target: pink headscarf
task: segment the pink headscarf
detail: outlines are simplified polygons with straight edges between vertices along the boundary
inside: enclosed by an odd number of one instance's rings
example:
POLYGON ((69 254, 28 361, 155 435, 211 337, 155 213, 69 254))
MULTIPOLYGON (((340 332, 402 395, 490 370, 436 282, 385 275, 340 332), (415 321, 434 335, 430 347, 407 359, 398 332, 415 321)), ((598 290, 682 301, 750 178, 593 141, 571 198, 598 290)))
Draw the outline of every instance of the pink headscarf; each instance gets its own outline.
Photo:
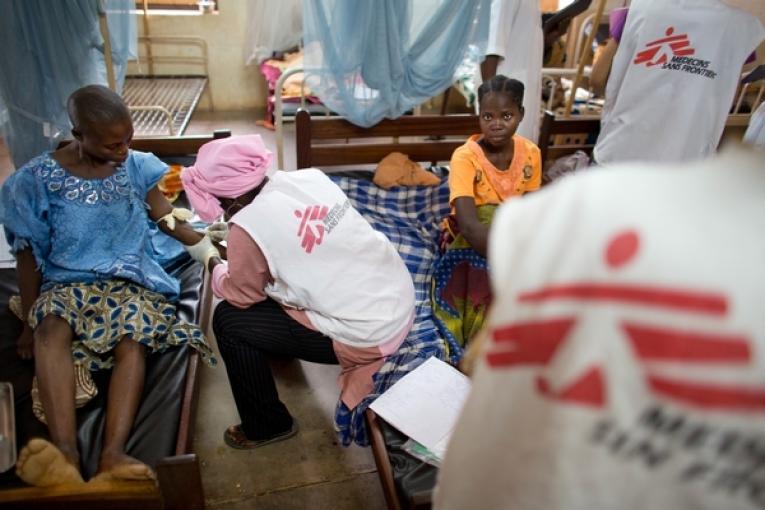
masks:
POLYGON ((203 221, 213 222, 224 212, 217 197, 224 198, 235 198, 255 188, 262 183, 272 162, 273 154, 265 146, 260 135, 247 135, 243 136, 234 136, 213 141, 202 146, 198 153, 195 165, 185 168, 181 174, 181 179, 190 203, 203 221))

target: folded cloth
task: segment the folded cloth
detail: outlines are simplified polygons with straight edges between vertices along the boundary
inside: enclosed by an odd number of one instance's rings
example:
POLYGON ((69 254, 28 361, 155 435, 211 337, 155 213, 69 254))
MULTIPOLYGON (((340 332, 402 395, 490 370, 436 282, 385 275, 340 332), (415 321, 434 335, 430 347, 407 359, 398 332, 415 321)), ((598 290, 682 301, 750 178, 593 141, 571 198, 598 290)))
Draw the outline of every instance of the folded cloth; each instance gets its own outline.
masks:
POLYGON ((170 202, 174 202, 178 197, 183 189, 183 187, 180 175, 183 168, 181 165, 172 164, 174 165, 169 165, 169 169, 162 178, 157 185, 160 190, 170 202))
POLYGON ((416 163, 410 160, 406 155, 399 152, 393 152, 384 158, 378 165, 375 171, 373 182, 380 187, 387 189, 397 186, 415 186, 419 185, 430 186, 438 186, 441 180, 435 175, 427 171, 416 163))

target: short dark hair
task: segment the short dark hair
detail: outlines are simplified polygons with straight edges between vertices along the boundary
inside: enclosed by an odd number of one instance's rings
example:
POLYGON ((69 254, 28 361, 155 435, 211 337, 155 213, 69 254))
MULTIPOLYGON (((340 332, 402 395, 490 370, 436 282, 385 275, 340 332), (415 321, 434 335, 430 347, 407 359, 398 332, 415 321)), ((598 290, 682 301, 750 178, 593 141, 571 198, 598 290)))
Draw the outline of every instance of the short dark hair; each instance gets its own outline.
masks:
POLYGON ((107 87, 99 85, 88 85, 73 92, 69 97, 67 103, 67 110, 69 118, 74 128, 81 131, 101 125, 108 124, 130 120, 130 113, 122 98, 116 93, 107 87))
POLYGON ((524 84, 518 80, 502 75, 495 75, 494 77, 482 83, 478 89, 478 97, 479 105, 485 95, 491 92, 501 92, 509 95, 518 107, 522 109, 524 93, 524 84))

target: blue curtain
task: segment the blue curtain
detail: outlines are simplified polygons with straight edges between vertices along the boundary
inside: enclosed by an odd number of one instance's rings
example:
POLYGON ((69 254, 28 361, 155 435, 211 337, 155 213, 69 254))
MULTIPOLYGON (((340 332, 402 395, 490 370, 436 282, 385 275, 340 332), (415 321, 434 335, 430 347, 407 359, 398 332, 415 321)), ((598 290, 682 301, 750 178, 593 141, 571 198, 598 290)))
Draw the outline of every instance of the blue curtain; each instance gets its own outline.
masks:
MULTIPOLYGON (((20 166, 43 151, 53 149, 60 140, 69 134, 70 126, 65 107, 68 96, 79 87, 92 83, 106 84, 103 57, 103 40, 99 29, 98 14, 103 5, 97 0, 0 0, 0 100, 4 103, 8 113, 5 135, 15 166, 20 166)), ((128 56, 115 55, 115 48, 124 51, 129 45, 121 44, 122 36, 118 34, 119 41, 110 36, 113 46, 113 56, 117 62, 126 62, 128 56)), ((127 17, 127 10, 116 15, 127 17)))
POLYGON ((395 118, 448 88, 453 83, 458 66, 467 58, 477 62, 484 55, 488 33, 491 0, 305 0, 304 5, 304 63, 307 85, 328 107, 359 126, 368 127, 385 118, 395 118))
MULTIPOLYGON (((135 0, 104 0, 108 24, 117 91, 121 92, 123 87, 129 59, 137 59, 137 24, 136 15, 129 12, 135 9, 135 0)), ((107 78, 103 50, 102 46, 92 49, 93 58, 100 62, 100 72, 103 83, 106 83, 107 78)))

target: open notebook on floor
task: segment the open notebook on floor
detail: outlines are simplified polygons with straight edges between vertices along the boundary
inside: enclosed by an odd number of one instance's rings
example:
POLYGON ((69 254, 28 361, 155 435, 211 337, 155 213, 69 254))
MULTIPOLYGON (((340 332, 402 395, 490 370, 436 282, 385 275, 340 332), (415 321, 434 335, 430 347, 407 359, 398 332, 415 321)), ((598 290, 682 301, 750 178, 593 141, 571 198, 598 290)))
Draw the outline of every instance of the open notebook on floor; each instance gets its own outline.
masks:
POLYGON ((423 446, 439 460, 443 458, 451 434, 470 389, 470 379, 448 364, 432 356, 398 381, 370 405, 371 409, 388 423, 423 446))

